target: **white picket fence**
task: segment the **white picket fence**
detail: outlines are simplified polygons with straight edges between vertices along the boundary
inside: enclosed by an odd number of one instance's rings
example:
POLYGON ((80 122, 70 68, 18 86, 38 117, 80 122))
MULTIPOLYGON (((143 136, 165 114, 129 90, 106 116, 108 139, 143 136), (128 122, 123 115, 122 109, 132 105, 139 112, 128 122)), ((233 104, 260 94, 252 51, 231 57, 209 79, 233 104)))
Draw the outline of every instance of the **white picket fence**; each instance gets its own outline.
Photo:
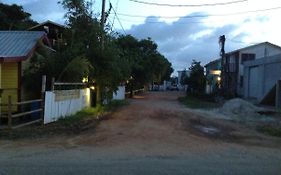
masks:
POLYGON ((90 90, 91 89, 87 88, 86 89, 76 90, 62 90, 50 91, 46 91, 45 98, 44 119, 44 124, 45 124, 56 121, 60 118, 64 118, 64 117, 72 115, 86 107, 90 107, 90 90))

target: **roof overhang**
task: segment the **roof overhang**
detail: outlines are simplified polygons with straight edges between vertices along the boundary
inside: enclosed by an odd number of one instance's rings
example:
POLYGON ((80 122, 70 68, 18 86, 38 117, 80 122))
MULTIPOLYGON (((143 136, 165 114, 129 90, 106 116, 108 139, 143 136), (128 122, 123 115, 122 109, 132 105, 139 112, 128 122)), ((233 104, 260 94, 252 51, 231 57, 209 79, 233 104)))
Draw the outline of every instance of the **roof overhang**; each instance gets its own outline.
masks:
POLYGON ((34 45, 26 55, 14 56, 0 56, 0 63, 7 62, 18 62, 23 61, 27 59, 32 56, 35 50, 38 45, 38 42, 44 40, 46 40, 46 42, 48 46, 47 48, 50 48, 50 43, 48 39, 46 34, 45 34, 43 35, 42 36, 42 37, 38 39, 37 43, 34 45))

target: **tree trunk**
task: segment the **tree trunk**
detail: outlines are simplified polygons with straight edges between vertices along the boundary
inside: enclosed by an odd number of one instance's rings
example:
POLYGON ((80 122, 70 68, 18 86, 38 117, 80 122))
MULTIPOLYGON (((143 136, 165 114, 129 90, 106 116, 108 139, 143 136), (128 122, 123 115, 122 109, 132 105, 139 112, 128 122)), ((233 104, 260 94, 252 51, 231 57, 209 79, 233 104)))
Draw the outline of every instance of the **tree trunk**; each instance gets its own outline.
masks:
POLYGON ((101 96, 101 88, 98 84, 96 87, 96 103, 97 105, 101 105, 101 99, 102 101, 101 96))

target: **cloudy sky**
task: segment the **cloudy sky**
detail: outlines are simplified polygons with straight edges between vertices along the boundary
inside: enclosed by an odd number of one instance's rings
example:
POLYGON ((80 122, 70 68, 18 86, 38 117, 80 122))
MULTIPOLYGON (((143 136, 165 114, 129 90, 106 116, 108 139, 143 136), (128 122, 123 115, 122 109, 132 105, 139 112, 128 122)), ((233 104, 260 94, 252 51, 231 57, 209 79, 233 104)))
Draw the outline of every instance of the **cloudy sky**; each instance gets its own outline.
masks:
MULTIPOLYGON (((218 37, 221 35, 226 35, 226 51, 231 51, 246 46, 261 42, 268 41, 281 46, 281 37, 280 33, 281 29, 280 19, 281 13, 281 1, 277 0, 194 0, 106 0, 106 8, 109 9, 109 1, 113 7, 109 20, 113 30, 118 31, 122 34, 130 34, 140 39, 150 37, 159 45, 158 50, 167 57, 172 64, 175 70, 181 70, 188 67, 193 59, 200 61, 204 64, 219 57, 219 52, 218 37), (153 4, 139 3, 141 2, 148 2, 153 4), (223 3, 229 3, 226 5, 218 5, 223 3), (113 13, 116 12, 117 16, 113 13)), ((5 3, 15 3, 23 6, 26 11, 32 14, 32 18, 39 22, 50 20, 63 24, 65 11, 61 6, 57 4, 57 0, 1 0, 5 3)), ((101 9, 101 0, 91 0, 95 4, 93 7, 95 13, 99 16, 101 9)))

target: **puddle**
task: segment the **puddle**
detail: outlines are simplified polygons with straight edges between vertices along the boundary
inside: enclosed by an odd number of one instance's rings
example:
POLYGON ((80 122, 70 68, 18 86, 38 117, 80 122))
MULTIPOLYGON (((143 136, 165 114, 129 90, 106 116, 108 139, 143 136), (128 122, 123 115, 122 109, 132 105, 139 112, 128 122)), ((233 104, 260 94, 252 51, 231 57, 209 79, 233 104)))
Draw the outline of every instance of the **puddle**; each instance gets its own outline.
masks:
POLYGON ((195 128, 202 132, 206 134, 215 135, 220 133, 221 131, 221 130, 215 127, 208 126, 207 128, 207 126, 199 125, 195 125, 194 128, 195 128))
POLYGON ((239 139, 238 137, 232 134, 232 133, 234 130, 233 128, 229 126, 218 122, 219 123, 215 123, 215 121, 205 121, 197 119, 190 119, 188 123, 187 127, 190 128, 193 133, 201 136, 208 137, 214 139, 221 139, 225 141, 231 141, 239 139))

